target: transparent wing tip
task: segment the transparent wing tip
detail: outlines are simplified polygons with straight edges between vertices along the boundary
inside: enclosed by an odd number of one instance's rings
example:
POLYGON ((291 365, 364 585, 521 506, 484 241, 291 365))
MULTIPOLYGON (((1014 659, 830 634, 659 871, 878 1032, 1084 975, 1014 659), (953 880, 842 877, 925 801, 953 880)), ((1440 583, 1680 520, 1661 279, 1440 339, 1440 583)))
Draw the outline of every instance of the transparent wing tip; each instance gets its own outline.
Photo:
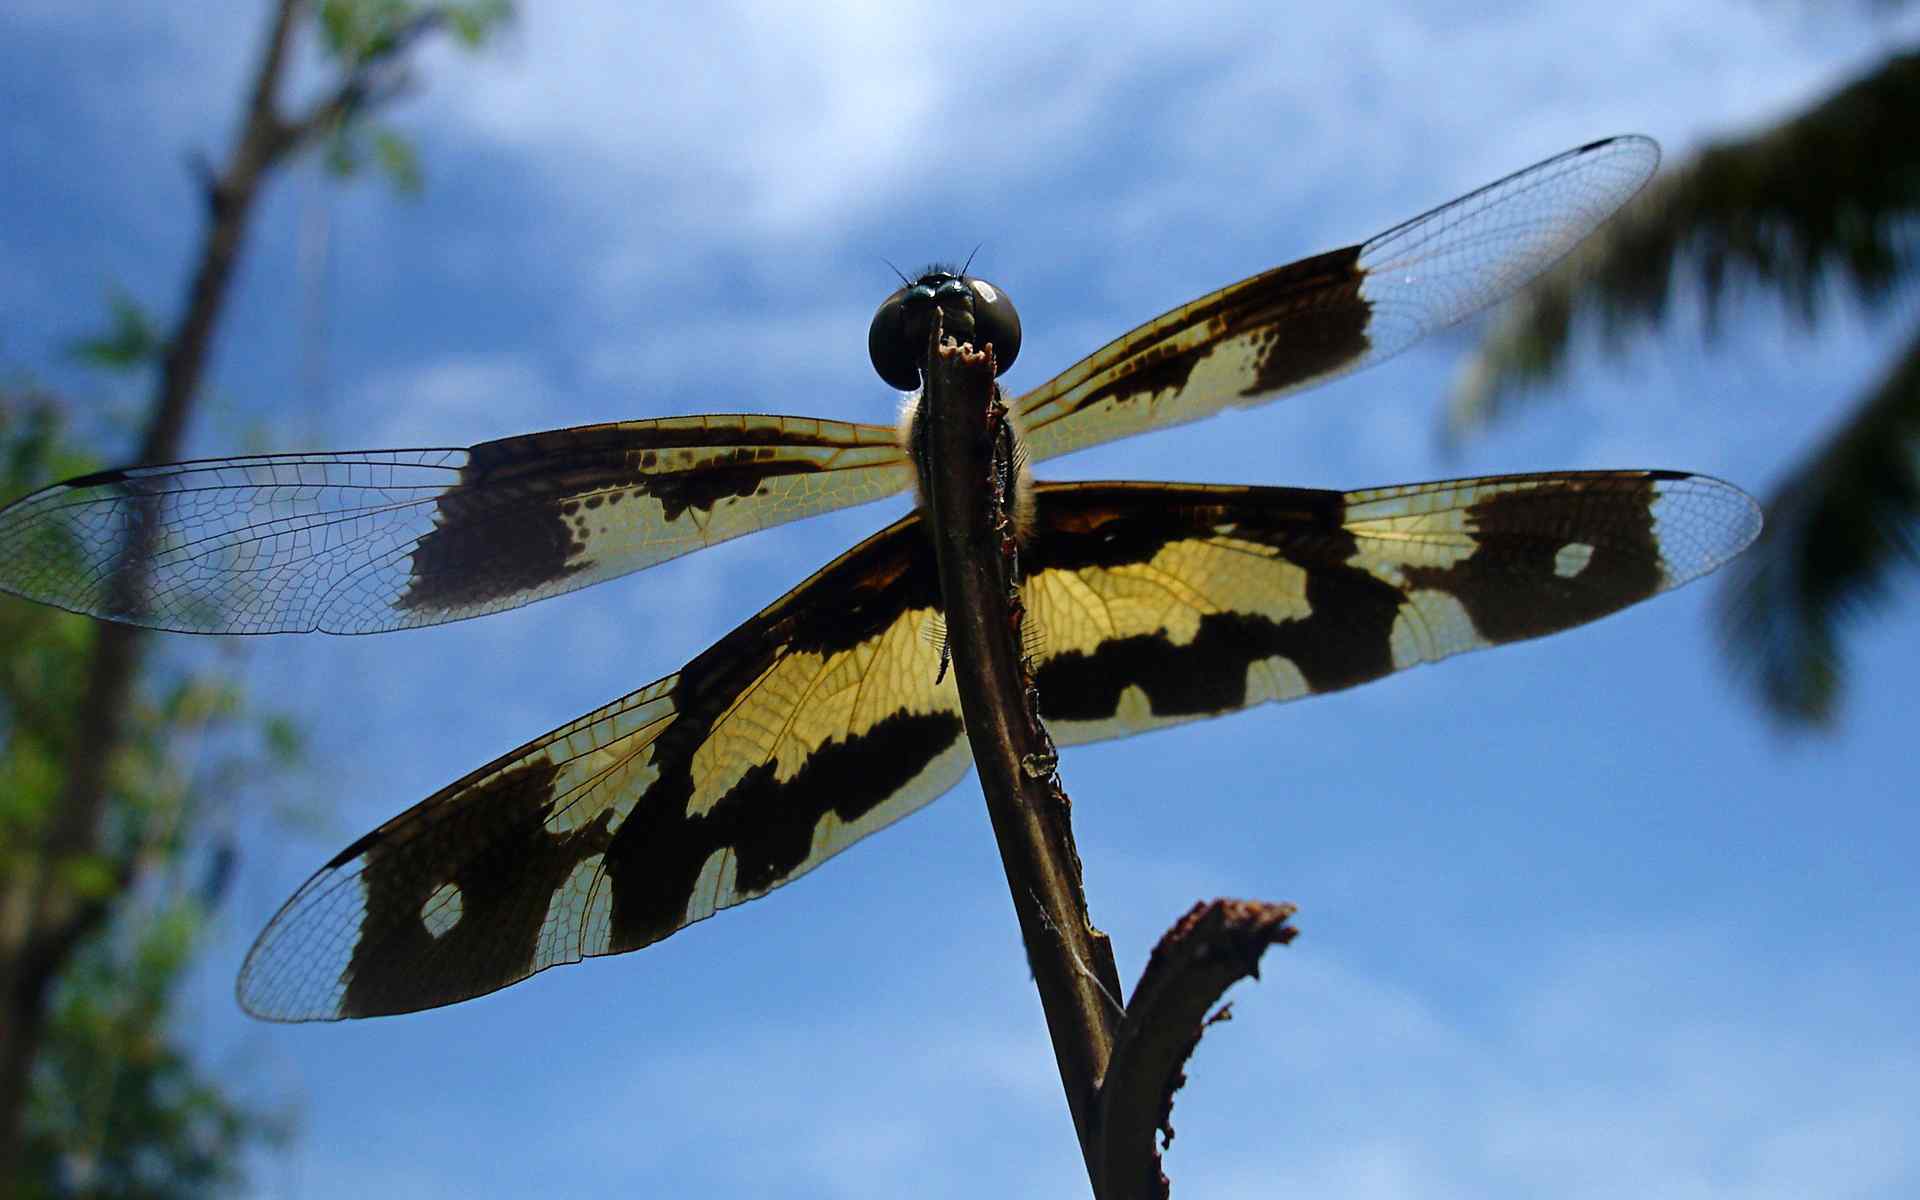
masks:
POLYGON ((1759 536, 1764 524, 1761 506, 1742 489, 1716 478, 1700 475, 1684 475, 1659 482, 1651 510, 1668 587, 1676 587, 1713 571, 1748 547, 1759 536))

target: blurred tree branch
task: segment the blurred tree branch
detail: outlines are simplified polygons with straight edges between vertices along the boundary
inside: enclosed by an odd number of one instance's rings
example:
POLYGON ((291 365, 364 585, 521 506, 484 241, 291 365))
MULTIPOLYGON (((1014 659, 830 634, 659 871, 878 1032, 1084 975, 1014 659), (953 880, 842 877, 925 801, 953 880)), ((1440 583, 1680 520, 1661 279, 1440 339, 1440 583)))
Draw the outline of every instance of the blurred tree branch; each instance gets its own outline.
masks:
MULTIPOLYGON (((101 351, 157 359, 157 380, 135 463, 177 459, 260 190, 270 176, 324 137, 346 140, 362 133, 370 115, 406 91, 406 57, 430 34, 444 30, 473 46, 510 13, 505 3, 421 4, 398 0, 326 0, 316 11, 321 42, 338 67, 337 81, 306 109, 287 115, 282 98, 293 38, 307 7, 298 0, 276 0, 244 108, 239 133, 224 163, 203 169, 207 222, 179 314, 163 337, 144 328, 138 348, 124 338, 104 338, 101 351)), ((142 667, 143 634, 129 626, 96 626, 58 801, 30 833, 32 853, 7 853, 8 875, 0 887, 0 1132, 0 1180, 18 1177, 24 1100, 46 1020, 49 990, 82 941, 97 931, 133 878, 137 861, 102 855, 133 687, 142 667)), ((135 512, 129 545, 143 536, 135 512)))
MULTIPOLYGON (((199 1068, 173 1020, 180 984, 225 893, 235 855, 229 817, 260 780, 273 779, 280 789, 299 754, 298 737, 283 718, 254 711, 220 665, 204 669, 168 662, 142 672, 111 778, 110 818, 98 854, 70 863, 65 884, 107 893, 123 870, 138 872, 137 886, 114 903, 111 920, 64 965, 52 990, 23 1118, 23 1160, 7 1194, 25 1199, 61 1196, 199 1197, 243 1184, 246 1150, 276 1143, 291 1128, 284 1109, 258 1108, 247 1101, 248 1087, 229 1088, 199 1068)), ((80 730, 72 724, 95 627, 86 619, 9 597, 0 600, 0 879, 29 866, 80 730)), ((67 405, 24 382, 0 382, 0 501, 99 466, 66 435, 67 405)))

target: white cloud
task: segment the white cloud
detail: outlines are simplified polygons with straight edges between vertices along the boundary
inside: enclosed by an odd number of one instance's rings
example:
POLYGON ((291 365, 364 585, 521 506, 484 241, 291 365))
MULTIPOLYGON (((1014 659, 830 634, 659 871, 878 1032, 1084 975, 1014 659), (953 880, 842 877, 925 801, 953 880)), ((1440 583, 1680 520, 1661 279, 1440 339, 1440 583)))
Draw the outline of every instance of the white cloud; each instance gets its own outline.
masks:
POLYGON ((780 239, 834 237, 880 216, 1097 173, 1076 219, 1125 237, 1173 220, 1257 231, 1284 202, 1338 186, 1363 197, 1361 216, 1329 209, 1298 237, 1351 237, 1381 223, 1412 197, 1430 203, 1585 138, 1642 127, 1682 144, 1737 119, 1798 101, 1831 81, 1835 64, 1806 54, 1803 32, 1788 19, 1736 5, 1676 7, 1652 0, 1628 0, 1625 10, 1520 7, 1436 17, 1419 8, 1382 11, 1359 23, 1333 11, 1276 16, 1267 6, 1220 4, 1171 16, 1152 6, 1077 12, 986 6, 957 21, 940 5, 746 5, 679 16, 607 2, 542 7, 527 13, 507 62, 436 66, 430 104, 434 122, 535 169, 557 204, 577 209, 603 263, 648 262, 722 245, 738 250, 780 239), (1690 47, 1690 70, 1673 72, 1675 45, 1690 47), (1455 164, 1443 179, 1428 173, 1436 155, 1455 164))
POLYGON ((364 427, 369 445, 395 446, 467 444, 551 426, 562 395, 559 386, 529 357, 516 353, 478 353, 452 356, 379 372, 352 385, 339 419, 342 427, 364 427))
POLYGON ((1182 1132, 1168 1166, 1175 1183, 1208 1195, 1343 1194, 1390 1196, 1891 1196, 1920 1176, 1920 1155, 1902 1133, 1905 1117, 1920 1106, 1920 1044, 1889 1017, 1871 982, 1815 960, 1799 978, 1768 978, 1724 932, 1669 927, 1577 941, 1537 971, 1484 981, 1503 1001, 1496 1013, 1454 1008, 1298 949, 1270 953, 1263 984, 1238 991, 1239 1020, 1209 1032, 1173 1115, 1182 1132), (1250 1102, 1241 1088, 1274 1096, 1285 1117, 1235 1115, 1250 1102), (1256 1144, 1247 1132, 1263 1125, 1270 1134, 1256 1144))
MULTIPOLYGON (((854 407, 852 395, 825 397, 815 394, 827 380, 859 378, 866 399, 880 398, 883 386, 873 380, 861 349, 872 308, 815 307, 802 295, 792 311, 776 315, 752 315, 730 309, 708 309, 689 319, 660 324, 626 335, 613 335, 588 354, 583 371, 596 390, 618 389, 641 396, 669 387, 701 384, 725 393, 759 390, 765 398, 746 407, 754 410, 844 416, 854 407)), ((886 421, 886 415, 870 415, 865 419, 886 421)))

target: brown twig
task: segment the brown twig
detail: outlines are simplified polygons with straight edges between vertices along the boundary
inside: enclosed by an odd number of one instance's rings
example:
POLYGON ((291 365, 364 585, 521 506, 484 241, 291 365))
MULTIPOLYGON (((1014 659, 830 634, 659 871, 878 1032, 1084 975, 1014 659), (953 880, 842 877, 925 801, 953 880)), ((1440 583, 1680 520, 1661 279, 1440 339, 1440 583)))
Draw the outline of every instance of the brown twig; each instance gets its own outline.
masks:
POLYGON ((996 385, 992 353, 944 341, 937 314, 931 330, 924 390, 912 447, 940 570, 951 661, 974 756, 1090 1181, 1099 1200, 1164 1200, 1168 1191, 1154 1134, 1171 1135, 1171 1099, 1213 1007, 1230 984, 1256 973, 1265 948, 1292 940, 1292 906, 1230 900, 1195 906, 1159 943, 1129 1005, 1124 1006, 1109 941, 1090 923, 1070 821, 1070 806, 1057 778, 1053 743, 1039 720, 1036 693, 1019 651, 1024 613, 1012 492, 1017 485, 1011 432, 996 385))
POLYGON ((1224 1009, 1209 1015, 1228 987, 1242 978, 1257 977, 1259 960, 1267 947, 1292 941, 1296 931, 1286 923, 1295 911, 1292 905, 1253 901, 1219 900, 1194 906, 1158 943, 1128 1006, 1099 1095, 1096 1194, 1103 1200, 1164 1200, 1169 1191, 1154 1138, 1157 1130, 1172 1142, 1170 1115, 1174 1092, 1185 1082, 1184 1066, 1207 1026, 1224 1017, 1224 1009))
POLYGON ((972 749, 1075 1126, 1092 1179, 1099 1086, 1118 1025, 1120 988, 1109 942, 1089 921, 1064 793, 1052 771, 1053 749, 1031 708, 1031 692, 1020 656, 1017 547, 1008 518, 1013 483, 1012 444, 995 384, 992 355, 942 341, 939 320, 932 327, 917 451, 923 496, 939 563, 953 666, 972 749))

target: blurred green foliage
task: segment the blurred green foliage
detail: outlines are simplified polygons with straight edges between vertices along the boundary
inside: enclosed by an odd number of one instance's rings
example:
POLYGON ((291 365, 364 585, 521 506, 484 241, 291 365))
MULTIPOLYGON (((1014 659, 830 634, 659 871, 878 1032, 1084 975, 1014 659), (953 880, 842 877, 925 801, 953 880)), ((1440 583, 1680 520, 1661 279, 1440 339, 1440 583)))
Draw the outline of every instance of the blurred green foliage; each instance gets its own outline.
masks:
MULTIPOLYGON (((31 1082, 24 1137, 26 1178, 17 1181, 20 1196, 188 1197, 237 1190, 247 1150, 279 1144, 293 1128, 288 1114, 244 1104, 199 1069, 176 1028, 175 998, 233 871, 232 816, 266 778, 283 779, 300 758, 300 736, 286 717, 255 711, 221 668, 161 658, 149 668, 135 697, 125 738, 111 753, 109 821, 96 852, 57 864, 62 882, 92 896, 121 895, 111 919, 84 941, 60 977, 31 1082)), ((80 699, 96 625, 87 619, 8 597, 0 600, 0 871, 16 871, 38 847, 61 793, 80 699)), ((24 384, 0 385, 0 504, 52 481, 98 468, 67 434, 64 408, 56 398, 24 384)), ((116 311, 116 326, 130 328, 129 306, 116 311)))
MULTIPOLYGON (((471 0, 465 3, 426 4, 411 0, 327 0, 319 6, 316 16, 324 51, 348 72, 374 71, 403 54, 413 40, 429 32, 446 31, 464 48, 476 49, 514 16, 511 0, 471 0)), ((350 116, 328 132, 324 160, 328 169, 339 177, 351 177, 371 165, 402 195, 417 195, 425 180, 413 143, 389 126, 374 121, 359 107, 350 116)), ((409 83, 402 69, 387 85, 392 90, 404 90, 409 83)))

